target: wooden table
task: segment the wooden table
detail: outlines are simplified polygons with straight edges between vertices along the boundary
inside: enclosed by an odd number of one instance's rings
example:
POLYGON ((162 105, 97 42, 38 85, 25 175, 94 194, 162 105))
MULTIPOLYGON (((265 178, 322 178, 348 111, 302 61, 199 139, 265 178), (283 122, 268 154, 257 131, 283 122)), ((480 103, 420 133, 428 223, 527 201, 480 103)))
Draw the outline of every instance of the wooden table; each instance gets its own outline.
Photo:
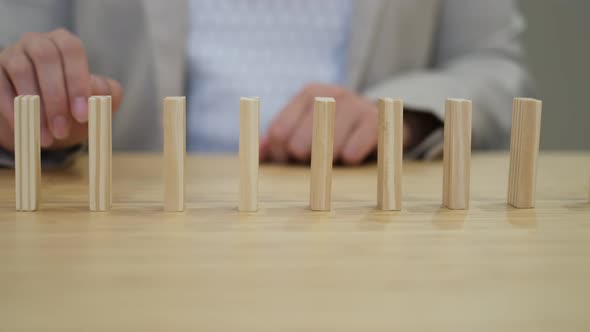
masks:
POLYGON ((187 212, 178 214, 162 212, 161 156, 155 155, 117 155, 114 159, 114 210, 109 213, 89 213, 87 202, 87 161, 83 159, 71 170, 44 173, 42 210, 36 213, 15 213, 13 171, 0 170, 0 331, 172 331, 293 331, 297 330, 342 331, 590 331, 590 205, 588 201, 589 154, 558 153, 542 155, 539 166, 537 209, 518 210, 505 206, 508 162, 506 154, 474 155, 472 169, 472 207, 468 212, 441 210, 441 163, 406 163, 404 171, 404 211, 396 214, 375 211, 376 171, 374 166, 335 169, 332 213, 308 212, 309 170, 305 167, 263 166, 260 185, 261 211, 245 215, 237 212, 237 158, 227 157, 190 157, 187 162, 187 212))

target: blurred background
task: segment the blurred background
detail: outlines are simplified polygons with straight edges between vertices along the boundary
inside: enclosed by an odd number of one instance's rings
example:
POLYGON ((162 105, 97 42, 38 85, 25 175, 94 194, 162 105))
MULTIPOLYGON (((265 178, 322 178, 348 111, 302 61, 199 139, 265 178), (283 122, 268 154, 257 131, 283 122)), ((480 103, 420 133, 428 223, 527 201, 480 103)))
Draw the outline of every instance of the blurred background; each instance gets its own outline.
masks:
POLYGON ((550 0, 519 0, 521 9, 528 22, 528 29, 524 37, 524 43, 527 50, 528 64, 536 82, 536 97, 543 100, 544 105, 541 146, 542 150, 555 149, 590 150, 590 106, 589 102, 590 56, 590 23, 587 17, 590 12, 590 0, 568 0, 564 1, 550 0))

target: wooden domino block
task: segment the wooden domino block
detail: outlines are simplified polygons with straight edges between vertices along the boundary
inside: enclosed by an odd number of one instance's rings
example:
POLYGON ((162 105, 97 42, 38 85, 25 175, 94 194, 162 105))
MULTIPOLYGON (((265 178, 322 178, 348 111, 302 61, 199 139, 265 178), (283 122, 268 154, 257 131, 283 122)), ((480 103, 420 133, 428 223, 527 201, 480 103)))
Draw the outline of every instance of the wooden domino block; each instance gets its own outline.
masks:
POLYGON ((40 103, 39 96, 19 96, 14 99, 14 121, 15 155, 16 191, 16 211, 35 211, 39 209, 40 197, 41 176, 40 145, 40 103))
POLYGON ((538 100, 525 98, 515 98, 513 104, 510 159, 508 191, 508 204, 518 208, 533 208, 535 204, 536 179, 541 125, 542 102, 538 100))
POLYGON ((246 212, 254 212, 258 210, 258 184, 259 162, 259 113, 260 103, 259 98, 240 98, 240 122, 239 145, 240 183, 239 184, 239 211, 246 212))
POLYGON ((163 120, 164 158, 164 210, 168 212, 180 212, 184 211, 185 205, 185 167, 186 145, 186 97, 168 97, 164 99, 163 120))
POLYGON ((378 105, 378 192, 378 198, 377 207, 382 210, 389 211, 399 211, 402 207, 402 172, 403 150, 403 101, 398 99, 384 98, 380 98, 378 105))
POLYGON ((472 109, 472 103, 470 100, 458 99, 447 99, 445 106, 443 158, 443 206, 455 210, 469 209, 470 193, 470 175, 471 153, 472 109))
POLYGON ((329 211, 331 207, 332 175, 334 127, 336 102, 333 98, 319 98, 315 98, 313 122, 311 169, 310 204, 311 211, 329 211))
POLYGON ((89 207, 90 211, 110 211, 112 202, 112 133, 111 127, 112 123, 111 96, 94 96, 89 99, 89 142, 89 207))

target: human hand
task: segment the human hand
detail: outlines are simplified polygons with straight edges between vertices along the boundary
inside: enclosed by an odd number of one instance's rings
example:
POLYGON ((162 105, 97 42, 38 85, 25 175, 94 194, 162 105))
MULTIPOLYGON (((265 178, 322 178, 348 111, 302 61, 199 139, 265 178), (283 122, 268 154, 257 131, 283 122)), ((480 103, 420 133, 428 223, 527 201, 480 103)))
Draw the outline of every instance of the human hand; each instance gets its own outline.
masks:
MULTIPOLYGON (((260 156, 263 161, 284 162, 294 160, 300 162, 308 162, 311 157, 313 123, 313 110, 315 97, 333 97, 336 101, 336 109, 334 135, 334 159, 349 165, 358 165, 376 150, 378 133, 377 104, 353 92, 338 86, 321 84, 310 84, 294 97, 273 121, 266 135, 261 142, 260 156)), ((404 128, 404 142, 408 141, 410 133, 408 128, 404 128)))
POLYGON ((10 151, 14 149, 14 124, 13 101, 17 95, 39 95, 41 99, 40 130, 42 149, 60 149, 87 141, 88 99, 91 95, 110 95, 113 99, 113 111, 117 110, 124 93, 119 83, 113 80, 90 73, 86 51, 80 39, 65 29, 60 29, 47 33, 27 33, 15 44, 0 52, 0 147, 10 151))

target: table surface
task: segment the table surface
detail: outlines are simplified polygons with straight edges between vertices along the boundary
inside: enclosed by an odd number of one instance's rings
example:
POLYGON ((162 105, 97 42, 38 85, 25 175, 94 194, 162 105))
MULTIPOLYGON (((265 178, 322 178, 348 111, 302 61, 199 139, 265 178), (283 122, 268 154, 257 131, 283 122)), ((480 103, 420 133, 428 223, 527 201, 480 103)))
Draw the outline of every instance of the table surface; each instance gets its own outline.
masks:
POLYGON ((440 162, 405 162, 403 212, 381 212, 376 210, 376 166, 335 169, 333 181, 333 212, 309 212, 309 169, 304 166, 262 166, 260 177, 260 211, 254 214, 237 212, 238 163, 235 157, 197 156, 187 158, 187 210, 183 213, 164 213, 162 207, 161 155, 115 155, 113 162, 114 206, 110 213, 89 213, 87 202, 87 159, 80 159, 72 169, 44 172, 41 210, 35 213, 14 212, 14 171, 0 169, 0 331, 67 331, 161 331, 165 330, 268 331, 316 330, 321 331, 421 331, 590 331, 590 205, 588 201, 590 154, 562 153, 542 154, 539 160, 537 209, 519 210, 506 206, 508 158, 506 154, 477 154, 472 157, 472 208, 466 212, 441 209, 442 166, 440 162))

